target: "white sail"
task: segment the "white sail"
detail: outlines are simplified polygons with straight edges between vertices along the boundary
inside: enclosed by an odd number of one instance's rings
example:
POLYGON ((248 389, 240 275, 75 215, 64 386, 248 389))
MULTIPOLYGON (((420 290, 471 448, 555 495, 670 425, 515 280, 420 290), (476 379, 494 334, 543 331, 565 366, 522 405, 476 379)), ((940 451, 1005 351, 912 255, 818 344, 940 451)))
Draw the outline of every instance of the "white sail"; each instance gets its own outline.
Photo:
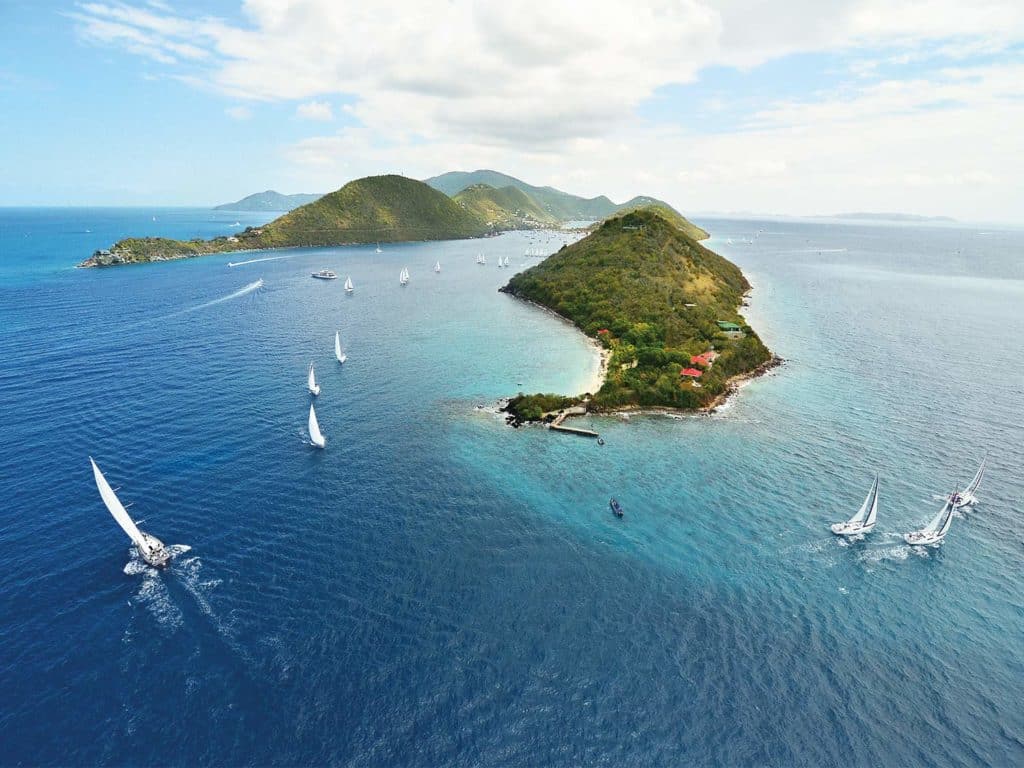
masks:
POLYGON ((320 387, 316 383, 313 363, 311 363, 309 368, 307 384, 309 391, 314 395, 318 395, 320 391, 320 387))
POLYGON ((311 403, 310 408, 308 422, 308 429, 311 442, 314 446, 321 448, 325 447, 326 440, 320 430, 313 405, 311 403))
POLYGON ((876 473, 875 479, 869 496, 871 502, 867 516, 864 522, 865 527, 869 528, 874 526, 876 521, 878 504, 878 477, 876 473))
POLYGON ((350 276, 347 276, 345 282, 344 287, 347 292, 351 292, 354 290, 354 286, 350 276))
MULTIPOLYGON (((938 527, 935 532, 940 537, 944 537, 948 531, 952 522, 953 512, 955 508, 955 503, 951 500, 947 500, 946 504, 943 509, 944 515, 938 527)), ((954 491, 953 497, 956 497, 956 491, 954 491)))
POLYGON ((136 546, 143 550, 149 549, 144 536, 130 517, 99 469, 94 460, 90 457, 96 483, 102 499, 107 508, 117 522, 131 539, 136 546))
POLYGON ((434 269, 435 273, 439 273, 441 270, 441 266, 439 261, 437 261, 434 266, 434 269))
POLYGON ((985 457, 976 474, 968 486, 965 490, 964 496, 969 497, 973 497, 983 478, 987 461, 987 457, 985 457))
POLYGON ((939 533, 940 529, 945 528, 940 535, 944 534, 948 527, 948 520, 950 520, 952 515, 953 497, 950 497, 941 509, 927 525, 922 530, 929 533, 939 533))

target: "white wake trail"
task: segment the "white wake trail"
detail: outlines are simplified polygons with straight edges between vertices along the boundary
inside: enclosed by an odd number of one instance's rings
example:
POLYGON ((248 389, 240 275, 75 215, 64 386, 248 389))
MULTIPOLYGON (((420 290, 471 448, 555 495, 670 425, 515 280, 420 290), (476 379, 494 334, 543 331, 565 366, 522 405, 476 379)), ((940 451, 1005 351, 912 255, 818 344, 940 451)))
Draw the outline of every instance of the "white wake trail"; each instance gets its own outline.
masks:
POLYGON ((230 262, 226 265, 231 268, 257 263, 293 258, 296 255, 285 255, 281 256, 278 256, 259 258, 236 262, 230 262))
POLYGON ((199 310, 241 297, 258 290, 264 285, 263 278, 259 279, 246 285, 240 289, 227 295, 184 310, 184 312, 190 312, 199 310))

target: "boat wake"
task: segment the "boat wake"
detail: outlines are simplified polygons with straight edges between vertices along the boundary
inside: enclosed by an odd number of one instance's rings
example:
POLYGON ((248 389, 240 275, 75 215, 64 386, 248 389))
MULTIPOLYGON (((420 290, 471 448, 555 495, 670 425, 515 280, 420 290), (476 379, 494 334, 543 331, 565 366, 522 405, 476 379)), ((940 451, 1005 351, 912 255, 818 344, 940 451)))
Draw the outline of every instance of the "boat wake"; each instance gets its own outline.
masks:
POLYGON ((266 257, 253 259, 237 262, 230 262, 226 265, 231 268, 257 263, 294 258, 296 254, 288 255, 266 257))
POLYGON ((183 310, 183 312, 191 312, 203 309, 241 297, 256 291, 264 286, 264 280, 260 278, 229 294, 193 307, 183 310))
MULTIPOLYGON (((123 568, 125 575, 142 577, 138 590, 132 602, 142 605, 152 616, 159 626, 169 631, 175 631, 184 624, 184 615, 174 602, 158 569, 151 566, 142 559, 136 547, 131 547, 131 560, 123 568)), ((187 553, 192 547, 179 544, 166 547, 173 557, 187 553)))

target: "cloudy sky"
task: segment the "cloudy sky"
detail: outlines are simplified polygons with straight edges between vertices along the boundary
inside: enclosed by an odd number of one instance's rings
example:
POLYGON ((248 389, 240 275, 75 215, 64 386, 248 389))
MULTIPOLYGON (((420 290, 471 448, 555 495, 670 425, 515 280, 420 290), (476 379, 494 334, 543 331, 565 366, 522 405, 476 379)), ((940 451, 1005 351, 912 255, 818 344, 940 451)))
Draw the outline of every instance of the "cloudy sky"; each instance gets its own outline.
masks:
POLYGON ((341 0, 105 0, 94 2, 0 1, 0 204, 213 204, 271 187, 283 192, 324 192, 362 175, 393 171, 420 178, 450 170, 493 169, 588 196, 604 193, 619 201, 639 193, 662 197, 685 211, 749 211, 807 215, 856 210, 894 211, 1024 223, 1024 2, 1020 0, 675 0, 500 2, 454 0, 370 3, 341 0))

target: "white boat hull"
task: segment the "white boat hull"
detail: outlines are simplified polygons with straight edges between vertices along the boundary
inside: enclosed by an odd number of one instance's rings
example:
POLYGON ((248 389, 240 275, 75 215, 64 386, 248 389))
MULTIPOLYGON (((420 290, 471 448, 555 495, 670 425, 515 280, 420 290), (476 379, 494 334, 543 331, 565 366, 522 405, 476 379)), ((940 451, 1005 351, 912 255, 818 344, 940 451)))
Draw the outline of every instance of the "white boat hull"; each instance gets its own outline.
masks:
POLYGON ((171 559, 171 553, 159 539, 145 532, 142 532, 146 547, 137 545, 137 548, 143 560, 153 567, 162 568, 167 566, 171 559))
POLYGON ((944 538, 945 534, 941 534, 921 531, 904 534, 904 539, 906 543, 912 546, 930 546, 940 543, 944 538))
POLYGON ((867 525, 846 522, 844 523, 835 523, 830 526, 832 532, 837 535, 846 536, 853 536, 870 533, 874 527, 874 523, 867 525))
POLYGON ((961 509, 973 506, 978 504, 978 499, 973 494, 967 493, 961 493, 959 496, 959 501, 955 502, 953 506, 954 509, 961 509))
POLYGON ((317 396, 319 395, 321 390, 319 385, 317 385, 314 387, 309 388, 310 395, 317 396))

